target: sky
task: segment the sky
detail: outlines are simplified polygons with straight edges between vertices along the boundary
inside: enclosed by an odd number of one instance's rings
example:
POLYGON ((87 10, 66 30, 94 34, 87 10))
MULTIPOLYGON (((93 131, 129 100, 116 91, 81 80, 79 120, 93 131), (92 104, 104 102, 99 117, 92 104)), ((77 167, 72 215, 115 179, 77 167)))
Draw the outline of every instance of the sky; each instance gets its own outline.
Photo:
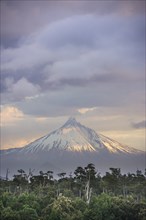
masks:
POLYGON ((145 1, 141 0, 113 1, 43 1, 32 1, 26 0, 13 1, 1 0, 1 46, 0 44, 1 55, 1 149, 21 147, 38 138, 62 126, 70 116, 74 116, 78 121, 96 131, 127 145, 143 150, 145 149, 145 129, 146 125, 145 106, 145 12, 145 1))

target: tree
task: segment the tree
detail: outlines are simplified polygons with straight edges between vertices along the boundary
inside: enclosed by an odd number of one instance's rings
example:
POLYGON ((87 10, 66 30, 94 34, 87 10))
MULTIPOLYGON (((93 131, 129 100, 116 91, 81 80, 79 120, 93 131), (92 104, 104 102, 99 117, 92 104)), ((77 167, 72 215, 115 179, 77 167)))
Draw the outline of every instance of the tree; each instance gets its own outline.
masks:
POLYGON ((82 191, 85 187, 86 181, 86 174, 85 169, 81 167, 76 167, 78 168, 74 171, 75 177, 75 181, 77 185, 79 192, 79 196, 82 197, 82 191))
POLYGON ((4 220, 21 220, 20 217, 19 213, 17 213, 17 212, 12 210, 11 207, 7 207, 3 209, 1 213, 1 219, 4 220))
POLYGON ((38 220, 38 215, 35 209, 31 208, 27 205, 24 205, 22 210, 19 211, 20 217, 21 215, 21 220, 27 220, 25 219, 30 220, 38 220))
POLYGON ((96 174, 97 172, 95 170, 95 165, 91 163, 86 166, 88 167, 85 167, 86 175, 87 178, 90 182, 90 184, 94 184, 95 178, 96 178, 96 174))
POLYGON ((13 181, 17 186, 18 191, 21 191, 21 188, 27 185, 28 183, 27 176, 24 170, 21 169, 19 170, 18 171, 19 174, 14 175, 14 177, 13 181))
POLYGON ((47 171, 47 173, 46 173, 49 178, 49 180, 53 179, 53 171, 47 171))
POLYGON ((106 174, 102 179, 104 182, 104 186, 107 186, 107 190, 108 190, 115 194, 118 193, 119 188, 119 184, 121 184, 121 172, 119 168, 110 168, 110 172, 106 172, 106 174))
POLYGON ((58 173, 58 176, 62 179, 65 177, 66 173, 64 172, 60 173, 58 173))
POLYGON ((95 177, 96 173, 94 164, 91 163, 86 166, 88 167, 85 167, 87 181, 85 189, 86 190, 86 194, 85 194, 88 205, 90 202, 92 190, 92 186, 96 185, 95 184, 96 176, 95 177))
POLYGON ((75 210, 73 206, 73 203, 71 199, 67 197, 63 196, 59 196, 54 202, 52 206, 52 211, 50 215, 50 220, 67 220, 71 219, 72 214, 75 210))

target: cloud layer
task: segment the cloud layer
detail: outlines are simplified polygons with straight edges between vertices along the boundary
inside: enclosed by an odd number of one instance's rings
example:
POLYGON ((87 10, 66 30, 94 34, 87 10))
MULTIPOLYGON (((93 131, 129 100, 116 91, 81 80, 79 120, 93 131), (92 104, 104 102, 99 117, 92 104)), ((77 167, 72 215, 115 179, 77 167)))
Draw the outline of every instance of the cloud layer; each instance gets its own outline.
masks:
POLYGON ((20 90, 28 84, 30 91, 30 96, 49 90, 63 89, 66 86, 80 86, 80 87, 106 83, 117 83, 117 81, 123 82, 126 89, 126 82, 134 81, 135 84, 138 80, 143 80, 144 74, 144 21, 142 16, 137 16, 133 19, 131 18, 125 19, 114 15, 110 16, 81 15, 79 16, 73 16, 50 24, 41 30, 40 32, 26 38, 18 48, 12 48, 2 49, 2 64, 1 68, 2 72, 2 79, 4 94, 4 100, 9 101, 10 89, 9 84, 10 80, 13 85, 11 85, 13 99, 19 100, 24 98, 28 95, 20 91, 20 97, 14 94, 17 87, 17 92, 19 95, 19 85, 22 86, 20 90))

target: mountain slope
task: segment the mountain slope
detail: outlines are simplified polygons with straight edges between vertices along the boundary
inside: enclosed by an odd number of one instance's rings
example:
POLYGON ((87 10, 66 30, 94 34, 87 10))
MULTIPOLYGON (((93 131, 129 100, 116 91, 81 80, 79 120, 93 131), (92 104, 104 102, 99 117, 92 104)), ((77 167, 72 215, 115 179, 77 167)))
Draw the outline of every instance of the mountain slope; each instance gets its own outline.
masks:
POLYGON ((13 169, 17 167, 26 169, 30 168, 34 168, 40 170, 53 169, 54 171, 61 170, 70 171, 78 166, 82 165, 86 165, 91 162, 95 164, 99 168, 107 170, 107 167, 121 167, 134 168, 143 168, 144 152, 135 149, 119 143, 101 134, 98 134, 93 130, 82 125, 73 118, 70 118, 62 127, 38 139, 24 147, 6 150, 1 151, 2 155, 2 164, 3 170, 10 167, 13 169))
POLYGON ((69 118, 69 120, 60 128, 56 130, 45 136, 38 139, 24 147, 20 149, 21 154, 22 153, 35 153, 44 151, 48 151, 52 149, 57 149, 69 151, 75 152, 74 151, 80 152, 85 151, 93 152, 94 151, 99 152, 105 150, 110 152, 111 153, 136 153, 141 152, 133 148, 131 148, 125 145, 123 145, 109 138, 104 136, 105 135, 98 134, 93 130, 82 125, 73 118, 69 118))

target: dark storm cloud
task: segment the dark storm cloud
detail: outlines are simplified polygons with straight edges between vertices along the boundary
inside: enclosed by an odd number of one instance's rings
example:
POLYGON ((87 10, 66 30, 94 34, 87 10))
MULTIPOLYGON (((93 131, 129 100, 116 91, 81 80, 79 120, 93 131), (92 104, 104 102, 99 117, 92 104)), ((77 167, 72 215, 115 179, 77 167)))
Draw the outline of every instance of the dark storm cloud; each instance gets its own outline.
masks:
POLYGON ((135 123, 132 124, 132 127, 136 129, 141 129, 146 128, 146 120, 145 120, 135 123))

